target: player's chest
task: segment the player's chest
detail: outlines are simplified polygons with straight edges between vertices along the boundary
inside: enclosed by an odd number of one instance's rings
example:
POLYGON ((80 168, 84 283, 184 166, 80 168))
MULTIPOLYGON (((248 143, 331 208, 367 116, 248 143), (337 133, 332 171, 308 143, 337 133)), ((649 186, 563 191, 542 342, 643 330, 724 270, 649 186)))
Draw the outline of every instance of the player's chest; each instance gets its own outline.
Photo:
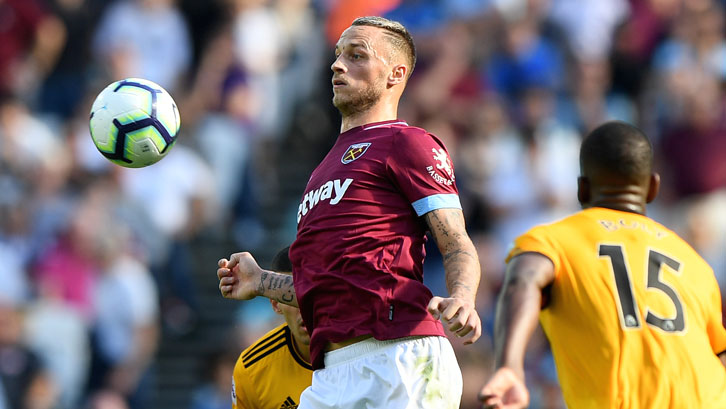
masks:
POLYGON ((372 178, 380 177, 385 170, 385 166, 389 155, 389 149, 388 144, 375 138, 363 138, 337 142, 312 173, 308 186, 322 183, 335 177, 352 176, 362 179, 367 175, 372 178))
POLYGON ((326 217, 331 214, 338 215, 363 210, 373 203, 390 202, 390 196, 395 195, 396 189, 394 183, 388 174, 387 167, 388 151, 380 144, 370 141, 336 144, 312 173, 300 202, 298 210, 298 223, 307 219, 321 217, 326 217))
POLYGON ((389 144, 374 138, 362 138, 339 142, 333 147, 312 173, 306 188, 306 193, 328 199, 335 203, 350 195, 361 194, 365 196, 376 190, 387 190, 392 188, 387 169, 390 152, 389 144))
POLYGON ((275 379, 260 384, 257 399, 261 408, 269 408, 274 409, 281 408, 296 408, 300 401, 300 396, 304 389, 311 385, 312 377, 312 371, 301 367, 297 363, 286 365, 277 365, 274 371, 277 375, 275 379), (279 382, 282 378, 285 382, 279 382))

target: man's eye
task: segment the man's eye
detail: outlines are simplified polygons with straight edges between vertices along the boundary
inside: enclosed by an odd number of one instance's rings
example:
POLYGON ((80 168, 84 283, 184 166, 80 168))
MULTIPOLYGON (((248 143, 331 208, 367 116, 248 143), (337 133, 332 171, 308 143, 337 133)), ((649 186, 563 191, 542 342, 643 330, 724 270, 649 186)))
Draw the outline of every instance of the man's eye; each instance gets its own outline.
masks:
POLYGON ((353 55, 352 53, 352 58, 355 60, 362 58, 362 55, 360 54, 354 53, 353 55))

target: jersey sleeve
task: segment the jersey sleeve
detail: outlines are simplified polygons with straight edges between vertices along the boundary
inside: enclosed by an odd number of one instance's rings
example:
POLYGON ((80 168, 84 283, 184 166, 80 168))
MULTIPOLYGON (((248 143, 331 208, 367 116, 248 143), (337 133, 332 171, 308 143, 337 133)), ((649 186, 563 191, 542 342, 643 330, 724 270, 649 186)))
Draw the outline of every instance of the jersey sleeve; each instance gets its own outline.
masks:
POLYGON ((714 277, 714 290, 711 294, 711 300, 708 304, 711 308, 708 313, 709 313, 707 328, 709 339, 713 350, 715 354, 726 352, 726 328, 724 328, 723 319, 723 314, 721 294, 717 283, 714 277))
POLYGON ((543 255, 551 260, 554 266, 555 278, 559 275, 561 265, 559 256, 560 252, 556 243, 548 235, 544 226, 537 226, 517 238, 509 251, 505 261, 508 263, 511 259, 518 255, 529 252, 538 253, 543 255))
POLYGON ((455 181, 453 164, 445 147, 438 138, 418 128, 403 128, 393 136, 392 150, 387 161, 387 170, 389 175, 395 182, 412 205, 418 216, 422 215, 436 209, 447 208, 461 209, 461 206, 455 181))
POLYGON ((249 376, 245 376, 244 367, 242 361, 242 356, 240 356, 234 368, 232 383, 232 409, 255 409, 258 407, 253 404, 251 397, 254 394, 251 388, 249 376))

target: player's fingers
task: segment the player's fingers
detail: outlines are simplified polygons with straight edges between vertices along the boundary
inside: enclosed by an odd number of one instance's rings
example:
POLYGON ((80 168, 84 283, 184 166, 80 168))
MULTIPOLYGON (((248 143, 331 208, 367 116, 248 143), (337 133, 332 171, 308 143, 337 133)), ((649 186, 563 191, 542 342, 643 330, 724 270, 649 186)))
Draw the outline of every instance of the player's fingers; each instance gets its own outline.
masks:
POLYGON ((506 375, 503 369, 499 369, 494 374, 490 380, 483 386, 479 393, 479 400, 490 399, 495 396, 499 401, 504 394, 512 385, 512 379, 506 375))
POLYGON ((223 258, 218 261, 218 267, 222 268, 227 266, 228 260, 225 258, 223 258))
POLYGON ((481 333, 481 329, 474 320, 470 317, 466 324, 459 329, 455 331, 456 336, 464 339, 464 344, 467 345, 472 343, 476 341, 480 337, 481 333))
POLYGON ((479 394, 479 399, 482 400, 490 396, 497 396, 500 400, 500 404, 497 408, 504 409, 525 408, 529 403, 529 395, 523 380, 510 368, 503 367, 497 370, 492 377, 482 389, 479 394))
POLYGON ((217 276, 220 280, 224 277, 231 275, 231 271, 227 268, 219 268, 217 271, 217 276))
POLYGON ((237 265, 239 264, 240 260, 240 259, 244 253, 235 253, 231 255, 226 267, 231 270, 237 265))
POLYGON ((461 337, 466 337, 464 343, 466 345, 473 343, 480 338, 482 330, 481 325, 481 321, 476 310, 472 310, 465 325, 461 330, 457 332, 457 335, 461 337))
POLYGON ((233 289, 233 287, 231 286, 220 286, 220 291, 223 297, 227 298, 231 293, 233 289))
POLYGON ((447 321, 452 321, 457 314, 461 317, 462 323, 468 318, 468 314, 462 313, 463 304, 460 300, 456 299, 448 299, 447 301, 446 308, 441 312, 441 318, 447 321))
POLYGON ((483 409, 501 409, 501 403, 498 401, 494 401, 494 403, 488 403, 492 401, 488 401, 487 403, 483 403, 481 407, 483 409))
POLYGON ((225 297, 230 290, 229 285, 225 285, 220 278, 220 281, 218 285, 218 287, 222 295, 225 297))
POLYGON ((485 393, 480 392, 478 397, 479 401, 486 404, 493 405, 499 402, 499 397, 496 395, 490 393, 484 394, 485 393))
POLYGON ((443 298, 438 296, 434 296, 429 302, 427 308, 429 312, 430 313, 435 317, 433 318, 439 319, 440 317, 440 312, 441 304, 443 300, 443 298))
POLYGON ((501 403, 501 397, 495 394, 489 393, 484 394, 483 392, 480 392, 478 398, 482 405, 481 407, 484 409, 491 409, 498 408, 501 403))
POLYGON ((446 321, 448 325, 448 331, 455 332, 457 336, 462 336, 465 334, 461 334, 462 331, 466 331, 466 327, 469 316, 469 312, 465 310, 461 309, 455 313, 455 314, 452 318, 446 321))
POLYGON ((481 336, 482 330, 480 322, 479 324, 474 326, 472 330, 468 335, 468 337, 464 340, 464 344, 467 345, 472 344, 478 340, 481 336))
POLYGON ((232 276, 233 277, 224 277, 220 279, 220 285, 227 286, 231 286, 235 284, 236 284, 237 280, 236 278, 232 276))
POLYGON ((483 390, 479 392, 478 398, 481 403, 483 408, 499 408, 502 404, 502 397, 500 394, 492 393, 493 392, 484 393, 483 390))
POLYGON ((463 337, 470 333, 474 328, 469 324, 467 319, 467 323, 461 324, 457 323, 457 328, 452 328, 449 330, 455 333, 457 337, 463 337))

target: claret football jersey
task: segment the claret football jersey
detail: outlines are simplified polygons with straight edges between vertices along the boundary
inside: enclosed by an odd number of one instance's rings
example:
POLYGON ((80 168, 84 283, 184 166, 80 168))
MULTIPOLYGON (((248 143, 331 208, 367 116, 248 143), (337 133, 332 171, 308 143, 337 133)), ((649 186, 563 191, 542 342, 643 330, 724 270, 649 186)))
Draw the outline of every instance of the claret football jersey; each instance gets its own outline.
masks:
POLYGON ((461 208, 455 181, 454 170, 446 148, 439 139, 422 129, 410 126, 403 121, 395 120, 359 126, 340 134, 334 146, 311 175, 297 212, 298 232, 290 251, 297 297, 303 319, 311 334, 311 357, 314 368, 321 368, 323 359, 323 349, 327 342, 338 342, 358 336, 369 335, 382 340, 415 335, 443 335, 442 325, 427 312, 426 307, 433 294, 423 285, 423 266, 426 224, 421 216, 430 211, 443 208, 461 208))

